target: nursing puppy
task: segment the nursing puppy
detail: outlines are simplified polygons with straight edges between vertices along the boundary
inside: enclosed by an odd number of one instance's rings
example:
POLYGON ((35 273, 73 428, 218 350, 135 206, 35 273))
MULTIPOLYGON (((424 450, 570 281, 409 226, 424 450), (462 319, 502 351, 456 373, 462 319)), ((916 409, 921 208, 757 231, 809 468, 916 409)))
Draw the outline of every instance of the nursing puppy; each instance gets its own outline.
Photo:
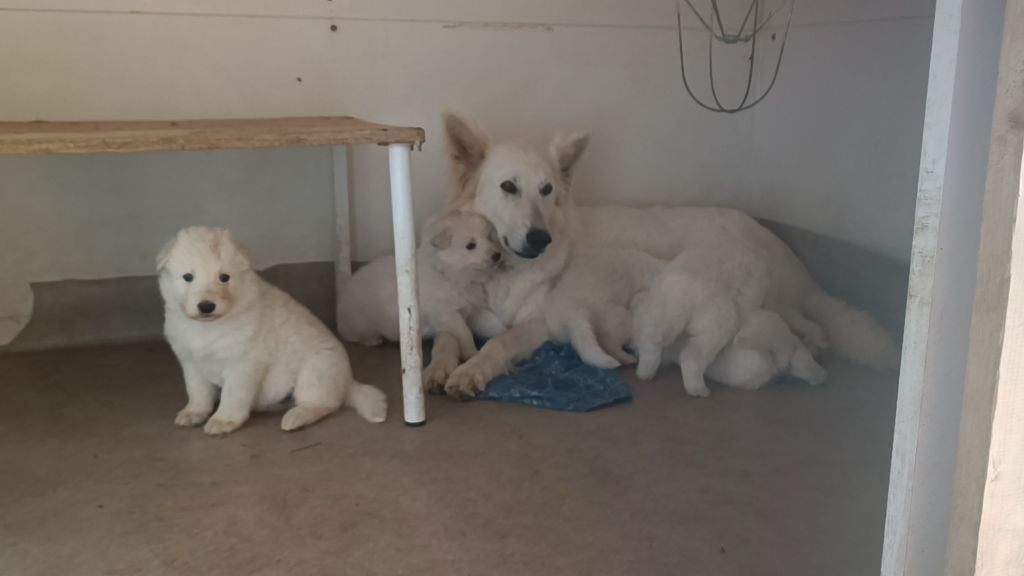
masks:
POLYGON ((557 284, 545 301, 544 314, 551 336, 558 341, 570 342, 585 363, 602 368, 612 368, 637 362, 635 358, 622 349, 631 340, 632 316, 628 307, 638 293, 649 288, 650 284, 665 266, 665 262, 637 250, 609 248, 598 250, 580 250, 575 252, 557 284))
POLYGON ((194 426, 205 423, 204 432, 213 435, 230 433, 244 424, 253 410, 277 407, 290 398, 295 404, 282 417, 281 428, 287 431, 305 427, 348 404, 371 423, 386 420, 386 397, 379 389, 354 381, 346 351, 334 335, 310 312, 284 292, 264 281, 251 267, 248 256, 226 229, 201 227, 184 228, 162 248, 157 258, 160 291, 165 303, 165 334, 182 367, 189 401, 174 420, 178 426, 194 426))
POLYGON ((677 361, 681 370, 684 387, 690 396, 705 397, 711 394, 704 380, 705 371, 732 340, 748 316, 764 304, 769 284, 766 264, 754 255, 737 250, 736 257, 730 260, 719 260, 717 249, 693 248, 685 251, 668 264, 652 283, 648 293, 637 298, 634 310, 634 341, 638 356, 637 376, 643 379, 653 378, 661 362, 666 349, 678 349, 677 361))
MULTIPOLYGON (((486 306, 484 283, 494 275, 502 261, 502 253, 492 227, 484 217, 469 211, 450 211, 427 224, 423 239, 416 255, 420 316, 420 334, 425 337, 435 336, 432 363, 424 373, 424 384, 429 390, 442 386, 461 358, 466 360, 478 351, 466 319, 486 306)), ((380 345, 384 340, 397 341, 399 337, 399 317, 394 257, 386 255, 359 269, 343 290, 339 298, 339 332, 343 339, 371 346, 380 345)))
POLYGON ((827 371, 815 361, 810 351, 790 329, 777 313, 763 308, 752 312, 733 340, 719 355, 706 371, 707 376, 728 386, 750 390, 759 389, 780 375, 790 375, 813 385, 822 384, 827 378, 827 371))

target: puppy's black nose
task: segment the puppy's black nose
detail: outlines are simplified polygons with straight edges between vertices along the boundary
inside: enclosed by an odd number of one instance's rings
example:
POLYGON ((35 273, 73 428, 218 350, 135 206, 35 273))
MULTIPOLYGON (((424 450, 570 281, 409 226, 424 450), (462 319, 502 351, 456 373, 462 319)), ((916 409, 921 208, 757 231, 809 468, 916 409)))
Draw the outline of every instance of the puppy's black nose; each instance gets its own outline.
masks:
POLYGON ((491 260, 494 262, 498 262, 501 258, 501 253, 499 252, 494 252, 491 256, 491 260))
POLYGON ((551 236, 546 230, 535 228, 528 230, 526 237, 527 245, 531 248, 537 250, 542 250, 551 243, 551 236))
POLYGON ((216 308, 216 304, 210 301, 202 301, 197 304, 198 311, 204 314, 209 314, 213 312, 216 308))

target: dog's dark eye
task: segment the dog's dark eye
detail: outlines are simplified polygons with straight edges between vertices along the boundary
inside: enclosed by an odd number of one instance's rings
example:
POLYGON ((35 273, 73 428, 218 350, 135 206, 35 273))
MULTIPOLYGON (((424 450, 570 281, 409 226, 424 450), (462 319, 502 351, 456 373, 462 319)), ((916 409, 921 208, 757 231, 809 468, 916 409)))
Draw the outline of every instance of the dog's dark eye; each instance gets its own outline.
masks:
POLYGON ((550 183, 546 183, 545 185, 541 187, 540 191, 539 191, 542 196, 546 196, 550 195, 553 190, 553 188, 551 184, 550 183))
POLYGON ((223 273, 219 275, 219 281, 223 283, 227 283, 230 279, 230 275, 223 273))
POLYGON ((500 186, 503 191, 509 194, 514 194, 518 192, 518 189, 515 183, 509 180, 501 182, 500 186))
POLYGON ((477 245, 475 241, 471 241, 466 245, 466 249, 472 251, 470 250, 475 250, 475 249, 477 245))
POLYGON ((194 278, 193 274, 189 273, 185 273, 187 274, 184 274, 182 278, 183 278, 185 282, 192 282, 194 278))

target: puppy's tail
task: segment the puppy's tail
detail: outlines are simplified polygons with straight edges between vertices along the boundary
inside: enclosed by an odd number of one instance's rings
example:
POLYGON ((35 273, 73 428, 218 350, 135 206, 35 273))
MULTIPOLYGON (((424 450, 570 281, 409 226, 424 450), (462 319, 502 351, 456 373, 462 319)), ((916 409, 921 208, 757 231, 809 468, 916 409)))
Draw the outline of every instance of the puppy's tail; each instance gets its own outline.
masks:
POLYGON ((866 312, 854 308, 818 288, 805 303, 805 310, 813 320, 820 324, 825 331, 832 349, 840 356, 848 360, 870 367, 883 370, 898 370, 900 361, 899 348, 892 336, 866 312))
POLYGON ((346 390, 345 404, 353 409, 361 416, 369 422, 378 423, 384 422, 387 417, 387 399, 385 394, 377 387, 353 381, 346 390))

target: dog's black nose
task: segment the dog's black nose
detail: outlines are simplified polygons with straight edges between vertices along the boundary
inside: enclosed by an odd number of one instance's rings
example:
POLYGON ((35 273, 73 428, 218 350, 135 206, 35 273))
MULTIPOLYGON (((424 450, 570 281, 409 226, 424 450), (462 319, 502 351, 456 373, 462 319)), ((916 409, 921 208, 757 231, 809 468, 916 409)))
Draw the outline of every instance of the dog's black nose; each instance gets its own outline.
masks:
POLYGON ((216 308, 216 304, 210 301, 202 301, 198 303, 197 307, 200 312, 204 314, 209 314, 213 312, 216 308))
POLYGON ((501 253, 499 252, 494 252, 491 256, 491 260, 494 262, 498 262, 501 258, 501 253))
POLYGON ((546 230, 534 228, 528 231, 526 237, 527 245, 531 248, 538 251, 543 249, 552 242, 551 236, 546 230))

